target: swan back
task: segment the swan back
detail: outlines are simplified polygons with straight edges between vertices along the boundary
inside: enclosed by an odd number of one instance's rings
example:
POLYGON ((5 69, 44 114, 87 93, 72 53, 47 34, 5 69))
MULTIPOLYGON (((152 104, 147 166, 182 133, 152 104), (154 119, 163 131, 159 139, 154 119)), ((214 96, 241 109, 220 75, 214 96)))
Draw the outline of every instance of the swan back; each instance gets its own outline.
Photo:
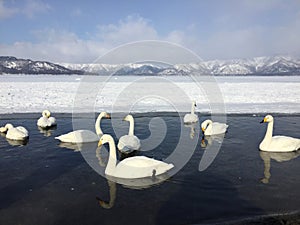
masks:
POLYGON ((214 122, 211 120, 205 120, 201 125, 202 131, 203 131, 205 135, 213 135, 222 134, 226 132, 228 127, 228 125, 224 123, 214 122))
POLYGON ((15 140, 23 140, 27 139, 29 135, 27 129, 21 126, 15 127, 14 128, 12 124, 6 124, 6 126, 5 126, 7 130, 6 138, 8 139, 15 140))

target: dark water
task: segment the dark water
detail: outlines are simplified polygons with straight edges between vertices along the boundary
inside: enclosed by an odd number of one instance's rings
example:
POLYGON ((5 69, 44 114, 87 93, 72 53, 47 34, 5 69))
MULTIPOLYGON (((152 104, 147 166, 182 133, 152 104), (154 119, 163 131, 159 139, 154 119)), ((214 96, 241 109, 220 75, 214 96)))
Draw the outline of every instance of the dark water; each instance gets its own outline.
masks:
MULTIPOLYGON (((279 154, 263 153, 258 150, 258 146, 264 135, 266 127, 259 123, 263 116, 241 115, 227 115, 227 121, 229 129, 224 138, 223 144, 210 165, 202 171, 199 166, 201 160, 210 148, 209 145, 219 145, 218 139, 201 141, 201 134, 198 125, 195 129, 194 139, 190 139, 191 144, 196 139, 195 147, 183 168, 168 179, 156 185, 142 189, 134 189, 108 180, 101 176, 90 167, 80 152, 61 147, 54 137, 72 130, 72 122, 71 115, 56 115, 58 127, 43 134, 36 126, 37 113, 23 115, 0 115, 0 125, 10 122, 16 125, 23 125, 30 131, 30 139, 25 146, 13 145, 7 141, 4 136, 0 138, 0 224, 158 224, 198 224, 223 223, 231 221, 242 224, 243 219, 255 219, 260 216, 295 213, 299 216, 300 204, 300 161, 299 152, 279 154)), ((136 125, 135 134, 143 140, 150 135, 148 124, 152 117, 159 116, 165 121, 167 129, 166 137, 153 151, 135 153, 141 155, 145 155, 162 160, 168 157, 176 146, 180 135, 180 120, 178 116, 171 114, 151 114, 150 116, 142 115, 136 115, 136 125)), ((300 122, 300 115, 275 115, 275 134, 283 134, 299 138, 300 122)), ((98 172, 104 171, 107 155, 106 149, 99 151, 103 161, 98 172)), ((102 124, 104 132, 114 134, 109 120, 104 120, 102 124)), ((96 144, 89 147, 95 157, 96 144)), ((186 127, 185 135, 190 135, 190 128, 186 127)), ((207 116, 201 116, 200 121, 205 120, 207 116)), ((127 129, 128 123, 123 126, 127 129)))

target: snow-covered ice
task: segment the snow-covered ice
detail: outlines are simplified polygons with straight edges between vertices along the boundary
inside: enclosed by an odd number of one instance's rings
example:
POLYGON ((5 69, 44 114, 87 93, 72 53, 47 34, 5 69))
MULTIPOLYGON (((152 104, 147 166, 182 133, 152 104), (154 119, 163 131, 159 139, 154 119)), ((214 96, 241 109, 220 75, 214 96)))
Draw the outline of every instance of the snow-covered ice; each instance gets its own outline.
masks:
MULTIPOLYGON (((88 111, 92 109, 98 112, 102 110, 113 111, 111 110, 119 111, 126 110, 130 104, 130 110, 139 112, 158 111, 190 111, 190 101, 186 101, 186 98, 180 97, 180 93, 184 93, 191 100, 196 100, 198 104, 197 112, 210 112, 210 103, 202 89, 208 85, 204 82, 200 82, 200 86, 187 77, 168 77, 156 78, 129 76, 122 76, 114 77, 108 81, 104 82, 107 78, 103 77, 89 76, 65 75, 0 75, 0 82, 1 87, 0 98, 0 114, 12 113, 39 112, 45 109, 49 109, 53 112, 72 112, 75 106, 76 110, 88 111), (176 101, 180 107, 175 109, 165 96, 176 96, 176 92, 178 95, 176 101), (138 100, 132 106, 133 96, 138 100), (160 98, 160 93, 167 93, 164 97, 160 98), (167 82, 156 82, 160 79, 167 82)), ((226 113, 300 113, 300 76, 233 76, 215 77, 217 86, 221 92, 223 97, 226 113)), ((205 94, 215 95, 214 89, 210 92, 205 94)))

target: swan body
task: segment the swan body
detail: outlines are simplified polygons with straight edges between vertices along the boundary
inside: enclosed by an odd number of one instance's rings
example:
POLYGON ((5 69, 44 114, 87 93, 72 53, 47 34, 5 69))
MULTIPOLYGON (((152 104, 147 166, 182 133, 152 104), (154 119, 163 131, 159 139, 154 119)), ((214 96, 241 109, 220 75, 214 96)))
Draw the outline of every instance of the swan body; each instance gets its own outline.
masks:
POLYGON ((80 143, 95 142, 99 141, 99 138, 103 133, 100 127, 100 124, 101 120, 103 117, 110 118, 110 116, 109 114, 105 112, 101 112, 98 117, 96 121, 95 126, 96 134, 93 132, 89 130, 77 130, 70 132, 66 134, 61 135, 54 138, 60 140, 61 142, 74 143, 80 143))
POLYGON ((15 127, 11 124, 6 124, 4 128, 1 128, 1 132, 6 132, 6 138, 11 140, 22 141, 27 139, 29 135, 27 129, 21 126, 15 127))
POLYGON ((37 125, 40 127, 44 128, 48 128, 54 126, 56 126, 56 120, 53 116, 52 118, 51 115, 50 111, 46 110, 45 109, 42 113, 42 117, 39 118, 37 122, 37 125))
POLYGON ((110 135, 104 134, 101 138, 98 145, 101 146, 102 144, 109 143, 109 157, 107 165, 105 170, 105 174, 109 176, 120 178, 132 179, 139 178, 151 177, 162 174, 174 167, 174 165, 166 163, 162 161, 157 160, 143 156, 136 156, 127 158, 117 163, 116 152, 115 144, 113 139, 110 135))
POLYGON ((211 120, 205 120, 201 125, 202 130, 204 133, 204 135, 213 135, 222 134, 226 132, 228 127, 228 125, 224 123, 214 122, 211 120))
POLYGON ((120 152, 127 154, 132 152, 136 150, 139 150, 141 146, 139 138, 134 135, 134 120, 132 116, 133 115, 128 115, 122 120, 127 121, 130 123, 128 135, 125 135, 120 138, 117 146, 120 152))
POLYGON ((195 107, 197 106, 195 101, 192 102, 191 112, 190 114, 186 114, 184 117, 184 123, 188 124, 193 123, 199 122, 198 121, 198 117, 195 113, 195 107))
POLYGON ((295 138, 286 136, 273 136, 273 131, 274 119, 271 115, 267 115, 261 122, 262 123, 268 123, 267 130, 264 138, 260 144, 258 148, 262 151, 277 152, 288 152, 295 151, 299 149, 300 149, 300 139, 295 138))

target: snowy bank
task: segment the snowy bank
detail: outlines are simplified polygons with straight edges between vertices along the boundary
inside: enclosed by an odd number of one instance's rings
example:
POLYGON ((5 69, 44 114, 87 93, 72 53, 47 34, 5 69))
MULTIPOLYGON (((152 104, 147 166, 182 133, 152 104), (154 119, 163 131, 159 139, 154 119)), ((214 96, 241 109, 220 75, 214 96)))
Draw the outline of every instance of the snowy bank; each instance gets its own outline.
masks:
MULTIPOLYGON (((198 104, 197 112, 210 112, 209 103, 202 89, 206 85, 205 82, 199 84, 186 77, 164 77, 163 79, 167 81, 166 88, 155 81, 146 83, 146 78, 139 78, 138 82, 136 81, 137 77, 131 76, 126 76, 114 77, 106 83, 104 78, 98 78, 90 76, 66 75, 1 75, 0 80, 1 89, 0 96, 0 114, 12 113, 39 112, 45 109, 49 109, 53 112, 71 113, 77 98, 76 109, 84 111, 92 109, 98 112, 102 110, 113 111, 122 111, 122 107, 119 108, 113 107, 120 97, 125 110, 127 104, 131 104, 131 95, 135 95, 142 98, 129 108, 132 111, 145 112, 152 111, 189 111, 191 103, 184 98, 178 98, 178 106, 176 109, 163 98, 158 99, 159 93, 170 91, 169 86, 169 82, 176 86, 178 90, 170 94, 170 96, 176 93, 185 93, 191 100, 195 99, 198 104), (149 94, 143 95, 143 91, 151 89, 153 94, 150 96, 149 94), (95 79, 100 79, 101 86, 95 86, 95 79), (78 108, 78 106, 78 95, 81 103, 78 108)), ((300 76, 272 76, 268 77, 264 76, 232 76, 230 77, 216 77, 216 84, 222 94, 226 112, 227 113, 300 113, 300 76)), ((214 95, 213 89, 209 94, 214 95)))

